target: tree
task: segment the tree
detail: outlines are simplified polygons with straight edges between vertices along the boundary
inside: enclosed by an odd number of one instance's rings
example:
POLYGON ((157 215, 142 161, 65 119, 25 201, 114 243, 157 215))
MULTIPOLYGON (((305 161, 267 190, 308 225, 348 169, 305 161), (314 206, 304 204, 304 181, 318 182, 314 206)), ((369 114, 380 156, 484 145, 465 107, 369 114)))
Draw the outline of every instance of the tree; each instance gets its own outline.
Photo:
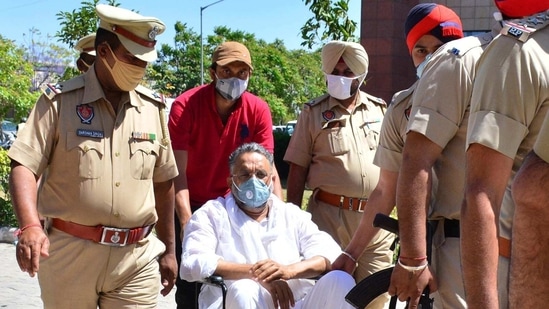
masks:
POLYGON ((34 27, 29 30, 28 45, 24 47, 25 51, 24 55, 25 59, 33 65, 33 90, 37 90, 42 83, 55 83, 60 80, 67 68, 70 68, 70 65, 74 58, 74 53, 64 47, 51 42, 53 37, 47 35, 45 39, 41 36, 40 31, 34 27))
MULTIPOLYGON (((70 48, 73 48, 78 40, 87 35, 96 32, 99 23, 99 19, 95 11, 95 7, 99 2, 99 0, 94 0, 90 1, 82 1, 80 9, 74 9, 71 11, 61 11, 56 14, 57 18, 60 22, 61 28, 55 35, 61 43, 68 44, 70 48)), ((67 80, 81 74, 75 67, 69 66, 63 73, 60 79, 63 80, 67 80)), ((114 6, 119 6, 120 4, 115 0, 107 0, 107 4, 114 6)))
POLYGON ((301 29, 301 34, 303 41, 300 46, 307 46, 310 50, 315 44, 330 40, 358 41, 354 34, 357 23, 349 18, 348 14, 349 6, 349 0, 303 0, 310 10, 315 16, 306 21, 305 25, 301 29))
MULTIPOLYGON (((248 90, 267 101, 270 107, 274 123, 283 123, 291 119, 295 119, 303 103, 322 94, 325 90, 324 78, 320 68, 320 52, 307 52, 303 50, 288 51, 281 40, 270 43, 258 39, 252 34, 238 30, 234 31, 226 27, 215 27, 214 34, 207 37, 204 46, 205 82, 211 81, 208 72, 211 56, 215 47, 225 41, 239 41, 248 47, 252 56, 254 70, 250 80, 248 90)), ((174 40, 174 48, 163 43, 159 52, 159 59, 152 65, 148 76, 153 79, 151 86, 161 92, 173 97, 200 84, 200 37, 191 29, 179 22, 175 26, 176 34, 174 40)))
MULTIPOLYGON (((288 51, 281 40, 270 43, 257 39, 254 34, 238 30, 232 30, 226 27, 215 27, 213 35, 208 36, 204 45, 204 60, 205 68, 204 80, 209 83, 210 79, 208 70, 213 49, 222 42, 227 40, 243 42, 250 50, 254 63, 254 71, 250 81, 249 90, 267 101, 271 109, 274 123, 283 123, 291 119, 295 119, 303 103, 322 94, 325 90, 324 78, 320 68, 320 51, 308 52, 302 50, 288 51)), ((185 91, 199 85, 201 81, 200 70, 201 44, 199 35, 184 23, 176 22, 175 27, 174 45, 162 44, 158 52, 159 57, 155 62, 148 66, 145 85, 171 97, 175 97, 185 91)), ((61 22, 61 30, 55 34, 62 41, 72 47, 77 40, 95 30, 97 26, 97 17, 95 13, 95 7, 100 0, 81 1, 82 7, 71 12, 60 12, 56 15, 61 22)), ((120 5, 114 0, 108 0, 109 4, 116 6, 120 5)), ((343 4, 349 0, 341 0, 343 4)))
POLYGON ((153 88, 162 90, 162 92, 170 96, 174 97, 188 89, 192 88, 200 84, 200 57, 201 53, 200 36, 186 25, 178 21, 174 26, 175 28, 174 47, 163 43, 158 52, 158 59, 151 65, 147 75, 148 78, 153 81, 153 88))
POLYGON ((38 94, 31 92, 33 76, 33 68, 31 64, 27 62, 24 56, 24 50, 16 46, 13 41, 4 38, 0 35, 0 63, 0 119, 4 119, 10 110, 14 110, 14 116, 17 121, 23 117, 27 116, 28 112, 38 97, 38 94))
MULTIPOLYGON (((66 11, 62 11, 56 14, 57 18, 60 22, 61 28, 55 35, 62 43, 68 44, 70 48, 73 48, 77 41, 81 38, 91 33, 95 33, 98 27, 99 19, 95 11, 95 7, 99 2, 99 0, 93 0, 91 1, 82 1, 81 6, 78 10, 74 9, 70 12, 66 11)), ((114 6, 119 6, 120 4, 115 0, 107 0, 107 4, 114 6)))

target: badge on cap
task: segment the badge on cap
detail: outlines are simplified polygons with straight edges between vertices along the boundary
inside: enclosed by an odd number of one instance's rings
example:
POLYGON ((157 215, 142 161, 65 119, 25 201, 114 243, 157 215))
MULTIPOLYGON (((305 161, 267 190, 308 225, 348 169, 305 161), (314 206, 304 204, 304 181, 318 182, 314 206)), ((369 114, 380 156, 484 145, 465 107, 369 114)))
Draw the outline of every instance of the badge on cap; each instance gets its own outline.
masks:
POLYGON ((160 30, 157 26, 155 26, 152 28, 153 29, 149 31, 148 36, 150 40, 155 40, 156 36, 159 34, 160 30))

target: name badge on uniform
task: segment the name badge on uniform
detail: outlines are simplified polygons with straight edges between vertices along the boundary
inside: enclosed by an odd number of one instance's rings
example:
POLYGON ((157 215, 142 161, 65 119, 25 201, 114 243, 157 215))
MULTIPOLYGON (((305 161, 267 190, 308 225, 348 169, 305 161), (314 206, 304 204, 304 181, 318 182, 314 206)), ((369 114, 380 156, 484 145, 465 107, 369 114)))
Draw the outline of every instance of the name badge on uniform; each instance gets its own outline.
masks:
POLYGON ((156 135, 155 133, 137 132, 132 132, 131 135, 132 138, 138 140, 144 140, 155 141, 156 139, 156 135))
POLYGON ((103 131, 91 130, 81 129, 77 129, 77 136, 94 138, 98 138, 100 139, 104 138, 104 133, 103 131))

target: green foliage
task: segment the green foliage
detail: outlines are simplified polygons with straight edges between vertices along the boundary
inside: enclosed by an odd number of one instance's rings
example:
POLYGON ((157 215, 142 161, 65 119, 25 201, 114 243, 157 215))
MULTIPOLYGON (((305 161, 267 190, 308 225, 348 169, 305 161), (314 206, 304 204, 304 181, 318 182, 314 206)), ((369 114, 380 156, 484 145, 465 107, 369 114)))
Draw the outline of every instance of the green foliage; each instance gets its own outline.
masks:
POLYGON ((66 68, 63 74, 60 78, 60 80, 65 81, 75 77, 81 74, 81 73, 76 67, 70 66, 66 68))
MULTIPOLYGON (((320 53, 301 50, 288 51, 281 40, 275 40, 272 44, 258 39, 252 34, 221 26, 214 29, 214 34, 207 37, 204 46, 204 82, 210 82, 209 70, 213 50, 224 41, 238 41, 247 46, 251 53, 254 69, 247 89, 269 103, 274 123, 284 123, 288 120, 295 119, 303 103, 322 94, 325 90, 324 78, 320 66, 320 53)), ((163 44, 159 52, 159 59, 149 68, 148 78, 153 81, 153 87, 161 92, 173 97, 200 84, 200 57, 201 51, 200 36, 185 24, 177 22, 175 26, 176 34, 174 40, 174 47, 163 44)))
POLYGON ((31 92, 33 76, 33 65, 24 60, 24 50, 15 46, 12 41, 4 38, 0 35, 0 70, 0 119, 4 119, 9 111, 13 111, 17 120, 27 116, 29 110, 36 100, 38 95, 31 92))
MULTIPOLYGON (((321 68, 319 51, 309 52, 302 50, 287 50, 281 39, 270 43, 257 39, 254 34, 221 26, 214 28, 214 34, 205 38, 202 46, 200 35, 180 21, 174 25, 175 33, 173 44, 161 44, 157 61, 148 67, 145 85, 171 97, 175 97, 187 90, 200 85, 202 77, 206 83, 210 82, 209 68, 213 51, 223 41, 239 41, 247 46, 252 56, 254 70, 250 80, 248 90, 267 101, 271 109, 274 123, 283 123, 291 119, 296 119, 302 104, 324 93, 325 84, 321 68), (202 48, 203 52, 204 76, 200 76, 202 48)), ((62 29, 55 34, 60 41, 73 46, 77 40, 95 30, 98 22, 94 9, 100 0, 87 0, 81 2, 82 7, 69 12, 61 12, 57 14, 62 29)), ((311 9, 316 15, 320 12, 317 7, 327 7, 332 17, 319 20, 329 24, 328 31, 332 33, 352 33, 357 23, 351 22, 343 23, 347 19, 348 0, 341 0, 333 5, 320 1, 304 0, 306 4, 311 4, 311 9)), ((108 4, 118 6, 116 0, 107 0, 108 4)), ((63 78, 69 78, 74 72, 68 71, 63 78)), ((345 40, 350 36, 345 35, 345 40)))
POLYGON ((75 52, 71 51, 64 47, 51 42, 52 37, 48 35, 44 38, 40 36, 40 30, 33 28, 30 31, 30 42, 25 51, 25 59, 31 63, 34 71, 33 82, 33 91, 38 89, 38 87, 44 83, 54 83, 58 82, 66 69, 71 63, 73 61, 75 52))
POLYGON ((349 0, 303 0, 315 17, 310 18, 301 29, 301 34, 303 41, 300 45, 306 46, 310 49, 316 44, 330 40, 358 41, 354 34, 357 23, 349 18, 348 14, 349 6, 349 0))
POLYGON ((155 84, 153 87, 172 97, 175 97, 183 92, 196 86, 200 85, 200 56, 201 52, 200 47, 200 36, 185 24, 178 21, 174 27, 176 33, 174 39, 174 47, 163 43, 158 53, 158 60, 150 66, 147 73, 148 79, 153 80, 155 84))
POLYGON ((11 200, 9 193, 9 183, 10 161, 9 157, 7 155, 7 150, 0 149, 0 186, 1 190, 0 195, 0 226, 8 226, 13 227, 18 226, 17 220, 13 211, 11 200))
MULTIPOLYGON (((71 49, 79 39, 91 33, 95 33, 100 19, 96 16, 95 8, 99 1, 100 0, 93 0, 91 1, 82 1, 80 9, 74 9, 71 11, 62 11, 56 14, 57 18, 60 22, 61 30, 54 35, 62 42, 69 45, 71 49)), ((119 6, 116 0, 108 0, 107 4, 114 6, 119 6)))

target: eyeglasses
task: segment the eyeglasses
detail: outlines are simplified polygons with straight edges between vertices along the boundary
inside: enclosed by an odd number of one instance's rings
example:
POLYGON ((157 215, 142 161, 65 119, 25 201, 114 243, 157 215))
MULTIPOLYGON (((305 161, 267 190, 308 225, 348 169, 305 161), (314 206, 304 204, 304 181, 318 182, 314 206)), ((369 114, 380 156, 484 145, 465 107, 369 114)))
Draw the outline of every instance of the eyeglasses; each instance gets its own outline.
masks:
POLYGON ((236 177, 240 182, 244 182, 248 180, 253 176, 255 175, 256 178, 265 182, 266 182, 267 178, 272 174, 269 174, 264 171, 259 170, 254 173, 248 173, 244 172, 239 174, 233 174, 232 177, 236 177))

